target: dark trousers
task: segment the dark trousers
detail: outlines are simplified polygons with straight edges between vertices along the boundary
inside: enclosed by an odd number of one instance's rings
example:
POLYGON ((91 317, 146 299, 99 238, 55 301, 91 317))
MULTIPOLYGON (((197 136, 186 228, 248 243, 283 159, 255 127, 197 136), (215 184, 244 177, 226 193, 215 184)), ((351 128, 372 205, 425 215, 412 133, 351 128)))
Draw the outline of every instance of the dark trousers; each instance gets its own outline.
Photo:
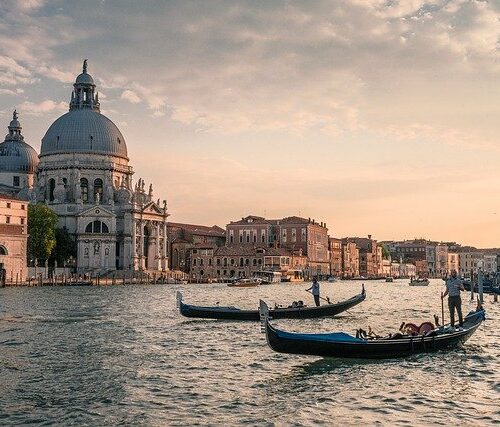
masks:
POLYGON ((449 310, 450 314, 450 322, 451 326, 454 326, 455 322, 455 308, 457 312, 459 320, 459 326, 463 326, 463 320, 461 304, 461 300, 460 296, 449 296, 448 301, 449 310))
POLYGON ((320 296, 318 295, 313 295, 314 297, 315 304, 316 306, 320 306, 320 296))

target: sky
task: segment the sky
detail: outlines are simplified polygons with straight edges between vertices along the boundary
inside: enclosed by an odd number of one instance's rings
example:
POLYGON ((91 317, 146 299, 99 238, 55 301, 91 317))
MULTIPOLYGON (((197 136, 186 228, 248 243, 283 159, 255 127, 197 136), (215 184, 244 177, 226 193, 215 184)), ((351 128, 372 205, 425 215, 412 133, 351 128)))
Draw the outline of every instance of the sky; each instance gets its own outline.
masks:
POLYGON ((332 237, 371 235, 378 240, 426 238, 485 247, 500 247, 500 2, 496 0, 399 0, 303 1, 117 1, 7 0, 0 2, 0 124, 8 125, 14 108, 18 109, 26 141, 39 151, 41 138, 54 120, 67 111, 74 78, 81 72, 83 58, 88 58, 88 71, 96 81, 102 113, 111 118, 124 134, 135 176, 153 184, 156 198, 167 199, 172 221, 221 226, 250 214, 274 218, 297 215, 326 222, 332 237))

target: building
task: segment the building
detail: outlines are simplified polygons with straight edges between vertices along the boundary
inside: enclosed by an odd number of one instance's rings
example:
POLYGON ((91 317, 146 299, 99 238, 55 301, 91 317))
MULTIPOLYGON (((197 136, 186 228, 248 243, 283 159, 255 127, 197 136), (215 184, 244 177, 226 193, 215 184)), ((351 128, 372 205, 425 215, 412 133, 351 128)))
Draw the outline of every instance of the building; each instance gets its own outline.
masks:
POLYGON ((470 276, 471 270, 473 273, 477 273, 483 266, 483 253, 478 251, 467 250, 459 253, 459 274, 463 277, 470 276))
POLYGON ((448 262, 448 249, 447 245, 443 244, 437 244, 435 247, 435 272, 434 277, 445 277, 448 273, 449 269, 448 262))
POLYGON ((201 248, 206 245, 206 248, 216 248, 225 245, 226 239, 226 234, 225 230, 217 226, 208 226, 170 222, 167 225, 167 236, 169 244, 169 251, 170 269, 190 273, 191 267, 190 257, 192 253, 192 249, 201 248))
POLYGON ((342 258, 342 240, 340 239, 330 237, 329 240, 330 262, 330 275, 336 277, 343 277, 342 258))
POLYGON ((307 257, 303 255, 284 248, 268 247, 254 247, 247 245, 239 246, 235 245, 218 247, 208 244, 200 244, 190 249, 190 279, 196 281, 203 281, 218 280, 223 281, 233 278, 252 278, 257 271, 273 271, 280 272, 284 278, 289 271, 296 270, 303 271, 307 263, 307 257))
POLYGON ((245 247, 272 247, 286 249, 295 253, 301 253, 307 257, 307 265, 304 271, 306 278, 316 275, 325 277, 329 275, 330 271, 328 230, 324 222, 319 223, 312 219, 307 219, 295 216, 286 217, 281 219, 267 219, 258 216, 250 215, 238 221, 232 221, 226 227, 226 240, 228 246, 245 247))
POLYGON ((13 283, 26 281, 27 276, 27 241, 28 237, 27 228, 28 211, 27 202, 14 197, 0 194, 0 280, 1 284, 4 280, 13 283))
POLYGON ((457 253, 452 252, 448 252, 448 272, 449 274, 453 271, 459 272, 459 254, 457 253))
MULTIPOLYGON (((146 190, 144 179, 139 179, 133 184, 133 169, 129 162, 126 142, 121 132, 114 123, 100 112, 100 103, 93 77, 87 71, 87 62, 85 59, 82 73, 78 75, 73 86, 68 112, 57 119, 49 128, 42 139, 38 163, 29 148, 21 144, 21 128, 16 116, 9 127, 9 134, 4 144, 18 144, 22 147, 24 174, 19 174, 21 188, 19 194, 23 194, 33 203, 46 203, 58 215, 60 227, 66 227, 77 243, 77 268, 80 273, 104 273, 118 269, 164 271, 168 269, 167 220, 168 215, 166 200, 154 199, 152 183, 146 190), (32 187, 31 172, 36 169, 32 187)), ((14 174, 11 183, 16 183, 14 174)))
POLYGON ((347 242, 355 243, 359 250, 359 275, 367 278, 382 277, 382 248, 377 245, 377 241, 372 239, 370 234, 368 238, 352 237, 347 237, 347 242))
POLYGON ((482 268, 485 273, 495 273, 497 270, 497 255, 495 254, 489 253, 485 253, 483 257, 483 264, 482 268))
POLYGON ((360 270, 359 261, 360 253, 359 249, 354 242, 349 241, 349 239, 345 238, 342 241, 342 252, 343 278, 355 278, 360 276, 360 270))

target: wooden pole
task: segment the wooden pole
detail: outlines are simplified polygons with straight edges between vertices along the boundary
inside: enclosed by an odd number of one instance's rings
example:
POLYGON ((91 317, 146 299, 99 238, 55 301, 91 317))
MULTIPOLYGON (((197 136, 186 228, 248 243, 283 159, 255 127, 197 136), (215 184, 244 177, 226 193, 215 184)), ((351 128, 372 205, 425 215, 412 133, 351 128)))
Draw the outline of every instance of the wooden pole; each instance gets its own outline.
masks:
POLYGON ((444 315, 444 296, 442 291, 441 294, 441 300, 442 316, 442 326, 444 327, 445 322, 444 315))
POLYGON ((474 271, 472 268, 470 271, 471 293, 471 301, 475 300, 474 299, 474 271))

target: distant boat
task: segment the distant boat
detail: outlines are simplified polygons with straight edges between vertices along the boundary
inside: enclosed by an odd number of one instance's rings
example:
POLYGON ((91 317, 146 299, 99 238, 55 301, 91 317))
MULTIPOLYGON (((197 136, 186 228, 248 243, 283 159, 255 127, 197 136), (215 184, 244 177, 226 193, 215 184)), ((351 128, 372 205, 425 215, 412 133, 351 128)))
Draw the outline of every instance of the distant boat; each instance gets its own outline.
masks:
POLYGON ((236 281, 231 283, 228 283, 227 286, 232 287, 254 287, 258 286, 261 282, 257 279, 240 279, 236 281))
POLYGON ((414 278, 416 279, 411 279, 409 285, 412 286, 428 286, 430 282, 429 279, 425 278, 414 278))
POLYGON ((328 278, 328 282, 333 283, 338 281, 338 279, 332 276, 328 278))
POLYGON ((389 282, 390 283, 394 282, 394 278, 390 276, 389 276, 385 278, 385 282, 389 282))

